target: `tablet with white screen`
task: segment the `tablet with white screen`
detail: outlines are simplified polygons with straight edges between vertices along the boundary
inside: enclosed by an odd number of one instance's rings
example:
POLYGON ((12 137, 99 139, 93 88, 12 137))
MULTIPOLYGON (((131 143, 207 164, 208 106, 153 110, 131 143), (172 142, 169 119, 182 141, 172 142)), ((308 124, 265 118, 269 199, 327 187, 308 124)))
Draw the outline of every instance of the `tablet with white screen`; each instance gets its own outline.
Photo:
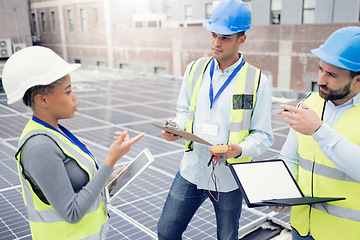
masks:
POLYGON ((130 161, 120 173, 110 182, 105 186, 105 192, 106 198, 108 203, 110 203, 128 186, 154 161, 154 158, 149 150, 146 148, 137 155, 134 159, 130 161), (115 186, 111 188, 115 182, 115 186))
POLYGON ((246 203, 248 207, 269 206, 291 206, 319 203, 342 200, 346 198, 339 196, 327 196, 317 197, 305 196, 298 185, 295 179, 294 179, 284 161, 277 159, 278 160, 257 161, 242 163, 237 163, 229 165, 231 171, 244 197, 246 203))

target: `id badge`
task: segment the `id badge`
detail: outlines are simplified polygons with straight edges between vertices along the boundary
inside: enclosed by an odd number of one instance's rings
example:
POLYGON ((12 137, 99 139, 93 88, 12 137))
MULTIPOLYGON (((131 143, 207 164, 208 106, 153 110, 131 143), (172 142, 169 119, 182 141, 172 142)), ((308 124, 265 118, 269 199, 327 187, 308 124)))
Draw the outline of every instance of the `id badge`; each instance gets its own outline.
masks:
POLYGON ((204 134, 212 136, 217 136, 218 134, 218 126, 217 124, 209 123, 203 123, 201 133, 204 134))

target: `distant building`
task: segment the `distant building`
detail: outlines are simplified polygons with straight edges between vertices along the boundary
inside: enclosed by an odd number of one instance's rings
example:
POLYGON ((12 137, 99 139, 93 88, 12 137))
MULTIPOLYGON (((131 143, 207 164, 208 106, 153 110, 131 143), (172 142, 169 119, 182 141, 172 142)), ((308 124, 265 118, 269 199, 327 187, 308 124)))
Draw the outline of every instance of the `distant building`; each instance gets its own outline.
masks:
MULTIPOLYGON (((313 24, 334 23, 355 22, 359 21, 360 5, 360 0, 265 0, 242 0, 248 4, 252 12, 252 21, 253 25, 292 24, 313 24)), ((174 27, 201 26, 205 19, 210 17, 213 7, 221 1, 217 0, 147 0, 149 1, 139 0, 128 1, 124 0, 110 0, 111 4, 116 4, 118 7, 112 8, 112 12, 117 16, 116 20, 116 24, 127 27, 148 27, 145 19, 143 23, 132 18, 132 16, 154 14, 165 15, 166 19, 159 17, 158 21, 162 22, 161 27, 174 27)))
POLYGON ((360 0, 279 0, 247 0, 246 2, 251 6, 252 12, 252 19, 254 25, 289 24, 313 24, 358 22, 359 20, 360 0))
MULTIPOLYGON (((27 32, 31 32, 33 44, 39 44, 51 48, 68 61, 90 66, 126 69, 141 72, 149 72, 161 75, 165 74, 181 77, 187 64, 198 57, 210 55, 210 34, 201 26, 210 16, 213 8, 220 1, 204 0, 58 0, 30 0, 30 6, 26 0, 2 0, 0 4, 0 17, 9 23, 7 32, 12 32, 9 36, 12 43, 31 43, 31 36, 22 36, 27 32), (28 17, 24 17, 22 24, 30 26, 31 30, 21 30, 19 21, 17 32, 13 19, 20 7, 14 8, 10 3, 19 3, 29 11, 28 17), (8 4, 2 7, 4 1, 8 4)), ((311 49, 319 46, 332 32, 341 27, 351 25, 360 25, 359 18, 360 0, 245 0, 251 9, 253 29, 247 32, 247 41, 240 49, 244 54, 245 60, 262 69, 271 81, 274 88, 289 90, 309 91, 316 87, 317 71, 317 59, 310 53, 311 49)))
POLYGON ((30 29, 30 20, 29 15, 30 9, 29 0, 1 0, 0 3, 0 60, 4 60, 11 56, 15 52, 27 46, 32 46, 32 35, 30 29))

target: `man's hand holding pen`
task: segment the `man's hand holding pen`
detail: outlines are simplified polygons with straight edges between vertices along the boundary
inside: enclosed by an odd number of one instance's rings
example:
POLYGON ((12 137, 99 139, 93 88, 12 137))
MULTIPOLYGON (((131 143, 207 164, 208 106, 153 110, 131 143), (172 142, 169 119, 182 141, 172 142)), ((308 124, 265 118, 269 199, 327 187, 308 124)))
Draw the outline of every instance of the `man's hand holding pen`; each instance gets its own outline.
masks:
POLYGON ((309 108, 303 103, 301 103, 301 108, 297 108, 293 106, 284 104, 280 105, 280 107, 285 111, 277 111, 276 114, 281 115, 285 117, 285 120, 290 126, 292 128, 296 131, 305 135, 311 135, 313 134, 322 126, 323 122, 320 118, 313 110, 309 108))

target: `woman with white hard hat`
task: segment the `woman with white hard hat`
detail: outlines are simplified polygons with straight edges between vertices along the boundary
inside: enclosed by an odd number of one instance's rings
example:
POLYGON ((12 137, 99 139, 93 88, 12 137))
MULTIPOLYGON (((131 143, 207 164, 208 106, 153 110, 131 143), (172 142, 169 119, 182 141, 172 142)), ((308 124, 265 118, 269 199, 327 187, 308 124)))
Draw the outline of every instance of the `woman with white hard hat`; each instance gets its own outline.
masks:
POLYGON ((110 147, 103 165, 99 166, 95 158, 86 146, 69 131, 58 123, 58 120, 72 118, 77 110, 77 96, 71 89, 71 81, 69 73, 78 68, 81 64, 68 64, 53 51, 44 47, 35 46, 26 48, 17 52, 8 59, 4 66, 2 75, 3 81, 3 86, 8 98, 8 105, 21 100, 32 109, 33 115, 25 127, 21 135, 18 146, 17 158, 19 175, 22 186, 24 201, 27 209, 31 231, 33 239, 104 239, 109 229, 109 223, 106 206, 102 192, 105 184, 113 172, 113 167, 119 158, 128 152, 131 145, 140 139, 144 134, 139 135, 130 140, 127 131, 115 132, 115 140, 110 147))

